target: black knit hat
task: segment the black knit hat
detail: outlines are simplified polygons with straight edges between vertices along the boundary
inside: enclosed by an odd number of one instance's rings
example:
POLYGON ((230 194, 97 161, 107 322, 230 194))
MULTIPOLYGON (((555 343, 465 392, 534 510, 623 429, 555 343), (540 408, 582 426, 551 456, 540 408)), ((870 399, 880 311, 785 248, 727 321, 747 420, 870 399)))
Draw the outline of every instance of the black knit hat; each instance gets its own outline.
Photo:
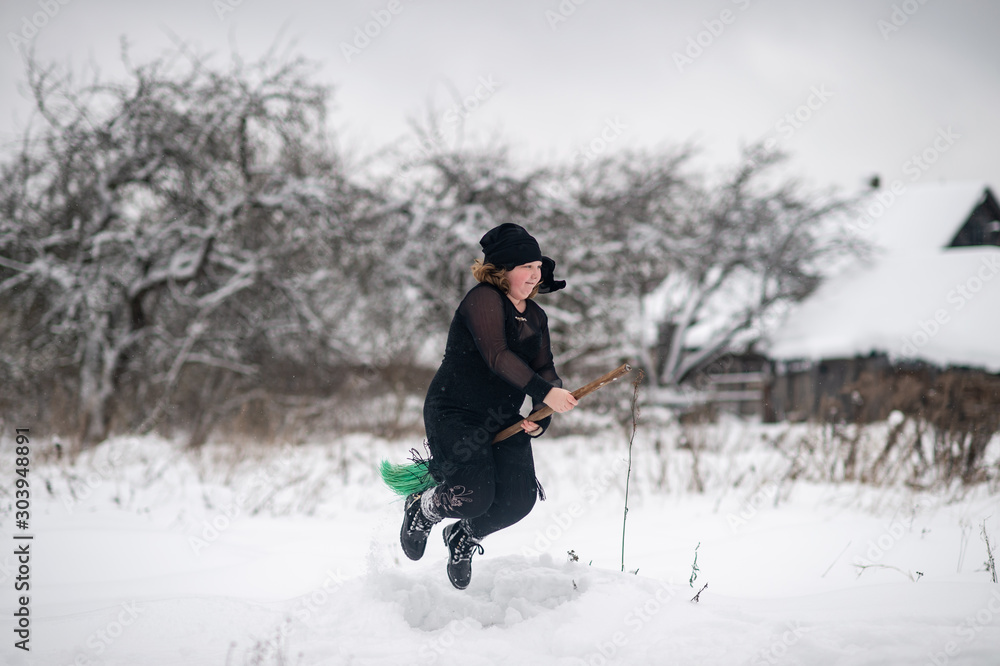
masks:
POLYGON ((483 262, 508 270, 524 264, 536 261, 542 261, 542 275, 538 293, 549 293, 564 288, 566 284, 565 280, 559 281, 554 279, 555 261, 542 255, 537 241, 522 227, 514 223, 504 223, 486 232, 480 241, 485 256, 483 262))
POLYGON ((508 222, 495 227, 487 232, 480 241, 485 255, 484 263, 490 263, 496 267, 511 270, 517 266, 531 262, 543 260, 538 242, 520 225, 508 222))

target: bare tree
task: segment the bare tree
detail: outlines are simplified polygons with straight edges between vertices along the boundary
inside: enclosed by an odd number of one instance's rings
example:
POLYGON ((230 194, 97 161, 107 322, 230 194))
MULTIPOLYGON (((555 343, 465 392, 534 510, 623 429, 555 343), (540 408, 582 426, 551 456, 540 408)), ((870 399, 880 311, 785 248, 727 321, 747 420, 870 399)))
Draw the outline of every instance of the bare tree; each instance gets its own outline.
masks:
POLYGON ((588 357, 588 361, 603 363, 606 357, 629 356, 647 368, 655 367, 651 349, 643 341, 644 329, 656 324, 647 308, 651 293, 679 267, 676 249, 691 192, 685 167, 690 156, 688 149, 657 152, 625 152, 567 172, 553 174, 541 189, 547 198, 542 203, 546 218, 542 234, 562 262, 562 270, 572 277, 573 289, 561 295, 557 305, 568 325, 564 333, 571 336, 576 355, 565 360, 588 357))
POLYGON ((671 332, 659 377, 660 385, 677 385, 684 381, 692 371, 726 351, 742 335, 744 345, 753 344, 767 329, 766 318, 789 304, 802 300, 818 286, 829 261, 860 249, 856 241, 839 226, 846 220, 841 215, 852 203, 832 193, 807 192, 793 180, 772 177, 773 168, 786 158, 774 152, 761 159, 748 159, 757 150, 751 146, 741 163, 719 185, 704 189, 688 214, 687 234, 675 249, 680 268, 663 287, 666 298, 661 327, 671 332), (700 327, 698 346, 689 345, 691 333, 700 327))
POLYGON ((498 143, 464 149, 459 141, 444 136, 431 109, 426 120, 411 123, 420 151, 405 151, 394 172, 392 189, 404 215, 395 236, 397 242, 386 249, 385 265, 391 274, 393 267, 405 267, 405 277, 396 271, 396 279, 404 278, 428 317, 424 320, 425 330, 446 328, 457 304, 473 282, 469 268, 476 257, 483 253, 478 241, 488 229, 503 222, 514 222, 535 230, 540 228, 537 184, 546 174, 540 170, 522 170, 513 164, 505 147, 498 143))
POLYGON ((344 253, 346 220, 370 207, 364 194, 351 189, 326 147, 325 106, 328 90, 310 81, 308 65, 300 60, 280 62, 267 57, 250 66, 236 60, 228 71, 215 71, 204 58, 181 51, 139 66, 127 60, 128 80, 119 83, 93 82, 81 86, 52 67, 29 66, 29 82, 43 126, 27 133, 18 154, 3 166, 0 194, 0 295, 13 344, 4 360, 10 374, 22 373, 27 357, 50 358, 48 368, 77 367, 81 440, 96 442, 109 432, 109 407, 128 372, 142 374, 140 384, 156 385, 160 403, 145 420, 154 423, 186 368, 198 364, 245 376, 254 375, 268 356, 304 360, 312 355, 345 353, 326 315, 350 302, 337 280, 336 259, 344 253))
POLYGON ((835 195, 804 192, 795 182, 774 177, 771 172, 785 157, 775 152, 751 161, 752 147, 736 169, 714 182, 691 168, 692 150, 682 149, 626 152, 604 158, 564 176, 565 186, 549 189, 547 225, 574 277, 574 289, 559 303, 573 321, 573 347, 592 357, 626 355, 650 370, 659 386, 678 386, 694 371, 738 343, 749 344, 765 330, 765 320, 786 304, 805 298, 820 281, 825 260, 856 249, 839 229, 837 216, 850 202, 835 195), (666 338, 666 344, 657 346, 657 334, 666 338))
POLYGON ((779 157, 748 160, 715 184, 693 170, 689 149, 637 151, 613 156, 572 169, 519 167, 501 142, 464 148, 462 126, 449 139, 435 113, 413 127, 421 148, 398 159, 349 165, 330 145, 325 124, 328 88, 312 82, 309 62, 265 58, 218 69, 181 45, 176 52, 144 64, 126 62, 126 80, 77 82, 57 69, 30 62, 27 76, 39 112, 0 172, 0 381, 30 391, 45 376, 53 386, 68 379, 80 442, 98 442, 113 428, 152 429, 176 407, 181 387, 196 384, 192 428, 200 442, 215 418, 287 380, 276 368, 321 368, 411 364, 431 333, 443 331, 472 280, 468 266, 481 251, 477 241, 493 225, 512 220, 532 230, 574 288, 554 293, 545 303, 560 365, 633 357, 662 385, 676 386, 717 353, 754 336, 769 313, 808 294, 819 281, 824 259, 848 247, 832 223, 844 200, 801 192, 789 181, 774 183, 769 171, 779 157), (649 332, 669 331, 667 348, 660 354, 649 332))

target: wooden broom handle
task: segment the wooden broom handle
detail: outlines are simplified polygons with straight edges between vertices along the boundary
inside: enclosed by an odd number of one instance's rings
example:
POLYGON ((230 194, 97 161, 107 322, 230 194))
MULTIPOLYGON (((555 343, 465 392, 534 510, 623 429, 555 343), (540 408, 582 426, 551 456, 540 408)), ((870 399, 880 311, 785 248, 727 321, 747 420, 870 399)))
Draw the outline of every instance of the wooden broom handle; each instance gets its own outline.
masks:
MULTIPOLYGON (((579 399, 616 380, 631 371, 631 365, 624 363, 616 369, 572 392, 573 398, 579 399)), ((516 424, 510 426, 496 435, 491 443, 497 443, 523 430, 520 419, 516 424)), ((529 415, 526 419, 536 422, 554 413, 553 409, 546 404, 529 415)))

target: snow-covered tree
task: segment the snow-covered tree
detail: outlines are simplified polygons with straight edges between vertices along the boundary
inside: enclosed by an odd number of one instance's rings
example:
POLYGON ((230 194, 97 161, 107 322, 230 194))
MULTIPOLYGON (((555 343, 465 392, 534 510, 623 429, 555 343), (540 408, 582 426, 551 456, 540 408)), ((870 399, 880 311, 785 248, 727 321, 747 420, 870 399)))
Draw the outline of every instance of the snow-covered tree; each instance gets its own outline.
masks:
POLYGON ((844 231, 844 212, 851 202, 832 193, 809 192, 794 180, 773 175, 774 168, 784 160, 784 155, 773 153, 751 159, 759 150, 750 148, 737 168, 716 182, 700 186, 674 249, 679 268, 658 288, 662 306, 657 328, 668 332, 665 356, 660 361, 659 384, 678 385, 695 370, 740 342, 744 349, 766 334, 770 317, 792 303, 802 300, 818 286, 826 269, 843 255, 861 250, 859 244, 844 231))
POLYGON ((736 345, 748 346, 766 330, 766 319, 783 307, 808 295, 820 281, 826 260, 854 248, 837 226, 837 216, 850 202, 834 195, 804 192, 794 181, 773 176, 774 167, 785 158, 777 153, 763 155, 752 147, 736 169, 722 177, 709 178, 692 169, 692 152, 686 149, 625 152, 596 161, 565 176, 562 181, 548 187, 546 236, 556 244, 574 283, 559 303, 572 325, 573 348, 593 359, 629 357, 648 368, 660 386, 676 386, 687 380, 692 372, 736 345))
POLYGON ((573 288, 558 293, 556 309, 567 326, 560 332, 571 337, 573 351, 565 359, 608 364, 626 356, 649 369, 655 364, 651 349, 641 342, 638 323, 651 317, 646 308, 650 294, 679 267, 675 250, 691 191, 684 168, 689 156, 685 150, 674 152, 629 152, 596 161, 590 165, 564 173, 552 173, 539 189, 545 217, 540 233, 573 288))
POLYGON ((75 368, 81 441, 94 442, 107 435, 115 393, 126 384, 143 394, 147 426, 161 416, 183 372, 195 365, 216 369, 227 375, 252 376, 274 358, 303 362, 351 356, 346 331, 330 324, 331 312, 349 313, 355 300, 343 278, 341 258, 352 254, 347 231, 377 206, 366 193, 350 186, 330 152, 324 123, 327 89, 312 82, 306 62, 265 59, 249 65, 236 60, 226 71, 182 50, 146 64, 130 64, 126 81, 78 84, 69 76, 33 63, 28 74, 41 125, 30 128, 17 155, 3 165, 0 194, 0 286, 6 374, 20 380, 29 366, 39 373, 75 368), (30 359, 47 359, 42 368, 30 359))
POLYGON ((421 323, 425 332, 446 330, 457 304, 474 283, 470 269, 474 260, 483 255, 479 240, 490 227, 506 222, 518 223, 534 232, 542 230, 537 183, 544 175, 543 171, 523 170, 514 165, 504 145, 488 145, 465 149, 453 141, 431 140, 439 132, 431 125, 413 127, 422 150, 406 152, 390 187, 405 214, 393 236, 395 242, 384 248, 386 271, 407 283, 425 316, 421 323))
POLYGON ((406 367, 433 334, 442 334, 472 279, 468 266, 481 254, 479 239, 490 227, 510 220, 529 228, 572 287, 544 299, 560 368, 634 359, 663 385, 676 386, 716 354, 754 339, 768 315, 816 287, 824 260, 845 247, 831 222, 844 200, 807 193, 769 174, 778 156, 746 160, 726 178, 707 179, 693 169, 689 149, 624 152, 572 168, 520 168, 501 142, 464 148, 459 130, 446 137, 434 120, 413 127, 419 149, 406 151, 402 158, 348 164, 331 145, 325 122, 329 89, 313 82, 308 62, 273 58, 220 68, 184 48, 144 64, 127 63, 125 80, 79 83, 58 69, 29 63, 28 79, 38 112, 16 150, 0 163, 0 376, 6 387, 60 387, 72 402, 64 418, 84 442, 99 441, 113 429, 153 429, 186 399, 193 441, 202 441, 214 422, 252 397, 271 396, 304 378, 331 388, 331 369, 406 367))

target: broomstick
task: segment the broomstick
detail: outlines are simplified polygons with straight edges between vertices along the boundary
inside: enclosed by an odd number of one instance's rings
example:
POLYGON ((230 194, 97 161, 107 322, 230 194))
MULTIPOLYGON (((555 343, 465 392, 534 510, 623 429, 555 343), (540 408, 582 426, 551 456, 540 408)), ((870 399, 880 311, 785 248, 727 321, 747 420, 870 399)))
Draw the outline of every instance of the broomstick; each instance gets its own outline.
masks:
MULTIPOLYGON (((413 493, 419 493, 435 485, 436 482, 428 471, 428 460, 419 459, 414 453, 413 463, 404 465, 391 463, 386 460, 381 461, 379 468, 382 479, 393 492, 404 497, 413 493)), ((631 365, 624 363, 616 369, 572 392, 573 398, 579 399, 612 382, 631 371, 631 365)), ((522 430, 520 420, 496 435, 491 442, 495 444, 506 439, 522 430)), ((527 420, 537 422, 555 413, 551 407, 545 405, 528 415, 527 420)))

